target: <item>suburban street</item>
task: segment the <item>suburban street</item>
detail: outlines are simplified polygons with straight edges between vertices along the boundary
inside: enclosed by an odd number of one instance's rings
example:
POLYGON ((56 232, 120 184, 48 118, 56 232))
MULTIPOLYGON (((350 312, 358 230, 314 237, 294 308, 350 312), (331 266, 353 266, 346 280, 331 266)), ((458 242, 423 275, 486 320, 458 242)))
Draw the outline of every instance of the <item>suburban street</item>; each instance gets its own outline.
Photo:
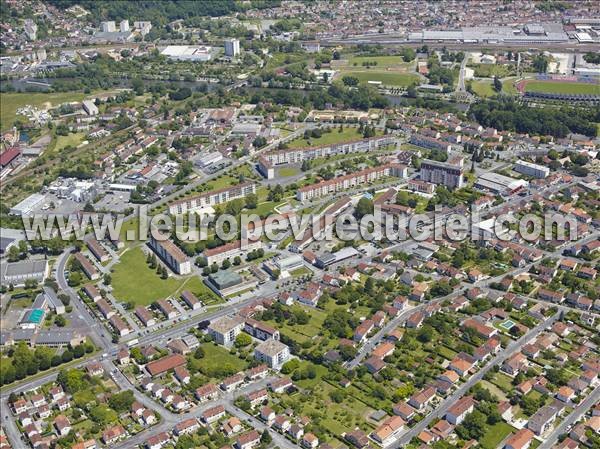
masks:
POLYGON ((537 449, 551 449, 561 435, 568 432, 569 428, 575 423, 591 408, 600 400, 600 385, 599 385, 575 407, 573 411, 557 425, 551 433, 546 437, 544 443, 543 441, 537 449))
MULTIPOLYGON (((163 415, 163 421, 157 425, 144 430, 132 437, 111 447, 115 449, 128 449, 133 448, 142 443, 151 436, 164 431, 170 431, 177 423, 190 418, 200 418, 203 413, 208 409, 220 405, 224 407, 228 413, 239 418, 241 421, 251 423, 253 427, 260 430, 264 430, 267 426, 262 422, 242 411, 234 405, 235 398, 266 387, 269 382, 275 379, 274 377, 268 377, 258 381, 249 383, 238 389, 234 392, 220 392, 219 398, 215 400, 207 402, 185 413, 177 414, 163 415)), ((297 449, 297 447, 284 437, 276 432, 270 431, 273 440, 279 447, 287 449, 297 449)))
POLYGON ((534 339, 553 324, 560 316, 560 312, 558 312, 546 319, 517 340, 510 343, 507 348, 503 349, 480 369, 477 373, 473 375, 455 391, 438 405, 433 411, 429 413, 419 422, 413 427, 405 433, 395 442, 390 447, 395 449, 407 444, 422 431, 425 430, 432 421, 437 418, 442 418, 450 408, 478 382, 482 380, 484 375, 494 367, 501 365, 504 361, 517 352, 525 345, 534 339))

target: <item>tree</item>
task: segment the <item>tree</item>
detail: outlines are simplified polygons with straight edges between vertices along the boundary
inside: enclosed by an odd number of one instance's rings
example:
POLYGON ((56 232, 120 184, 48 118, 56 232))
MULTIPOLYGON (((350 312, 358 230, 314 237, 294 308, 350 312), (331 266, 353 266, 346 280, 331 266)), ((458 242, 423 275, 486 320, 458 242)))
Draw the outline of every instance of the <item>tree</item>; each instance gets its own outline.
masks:
POLYGON ((70 303, 70 296, 66 294, 62 293, 58 295, 58 297, 61 301, 64 306, 68 306, 70 303))
POLYGON ((359 82, 359 80, 357 77, 349 75, 347 75, 342 77, 342 82, 347 86, 357 86, 359 82))
POLYGON ((67 393, 73 394, 85 388, 87 385, 83 371, 76 369, 70 369, 68 370, 61 370, 57 377, 57 381, 63 388, 67 393))
POLYGON ((69 280, 68 282, 69 286, 73 287, 77 286, 81 283, 82 279, 82 277, 81 273, 77 271, 78 272, 71 272, 69 275, 69 280))
POLYGON ((260 441, 263 445, 267 445, 271 443, 272 442, 272 438, 268 430, 266 429, 262 432, 261 436, 260 441))
POLYGON ((121 413, 129 410, 135 399, 132 390, 126 390, 121 392, 113 394, 108 400, 108 404, 111 408, 117 412, 121 413))
POLYGON ((251 344, 252 343, 252 339, 248 334, 244 333, 239 333, 241 334, 238 334, 235 340, 235 346, 239 348, 247 346, 251 344))
POLYGON ((20 254, 19 249, 15 246, 14 245, 9 248, 8 253, 8 261, 11 262, 15 262, 19 260, 20 258, 20 254))
POLYGON ((494 76, 493 85, 494 90, 499 93, 502 91, 502 83, 498 76, 494 76))
POLYGON ((462 438, 466 440, 473 439, 478 440, 485 434, 486 428, 487 417, 483 413, 478 410, 475 410, 466 417, 460 425, 456 427, 456 433, 462 438))
POLYGON ((542 54, 539 54, 534 57, 532 61, 532 65, 536 72, 539 73, 546 73, 547 71, 549 62, 548 57, 542 54))
POLYGON ((256 209, 258 202, 258 198, 256 194, 251 193, 246 196, 245 201, 245 207, 249 209, 256 209))
POLYGON ((144 94, 144 85, 143 81, 139 78, 134 78, 132 81, 132 89, 134 90, 135 94, 139 96, 144 94))
POLYGON ((66 318, 62 315, 57 315, 55 318, 54 323, 59 327, 64 327, 66 324, 66 318))
POLYGON ((90 417, 97 425, 104 426, 109 423, 115 423, 118 417, 117 413, 106 405, 100 405, 93 407, 90 411, 90 417))
POLYGON ((204 358, 205 354, 205 353, 204 349, 200 346, 195 350, 194 354, 194 358, 196 359, 200 359, 204 358))
POLYGON ((332 389, 334 390, 330 391, 329 395, 332 401, 336 403, 342 403, 346 396, 346 392, 340 389, 332 389))
POLYGON ((364 216, 368 214, 373 214, 374 209, 374 205, 372 200, 363 196, 358 202, 354 214, 355 217, 360 220, 364 216))
POLYGON ((401 55, 402 53, 402 58, 404 62, 410 62, 414 60, 416 56, 416 54, 415 50, 409 47, 402 49, 401 55))
POLYGON ((253 140, 252 144, 254 148, 260 148, 266 145, 267 143, 266 137, 258 136, 253 140))

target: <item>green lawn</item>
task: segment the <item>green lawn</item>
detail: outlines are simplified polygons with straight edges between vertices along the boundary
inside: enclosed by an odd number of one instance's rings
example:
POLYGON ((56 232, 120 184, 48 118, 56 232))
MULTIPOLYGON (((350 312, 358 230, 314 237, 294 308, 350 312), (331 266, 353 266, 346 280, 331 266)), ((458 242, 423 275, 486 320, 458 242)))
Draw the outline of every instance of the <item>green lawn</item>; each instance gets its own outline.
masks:
POLYGON ((513 387, 511 381, 512 383, 512 379, 508 376, 502 373, 497 373, 492 383, 497 386, 502 390, 507 393, 511 391, 513 387))
MULTIPOLYGON (((492 81, 472 81, 472 86, 473 92, 477 95, 481 97, 489 97, 494 96, 498 94, 492 87, 492 81)), ((514 86, 512 79, 508 79, 503 82, 502 89, 502 93, 509 95, 514 95, 518 92, 514 86)))
POLYGON ((157 300, 173 295, 184 288, 188 288, 202 297, 203 293, 215 297, 197 277, 177 278, 171 277, 162 280, 158 274, 146 264, 146 257, 141 248, 137 247, 124 252, 121 256, 119 263, 114 266, 112 274, 113 295, 119 300, 125 302, 131 301, 136 304, 147 305, 157 300))
POLYGON ((225 366, 229 366, 237 372, 241 371, 247 368, 247 363, 235 355, 231 354, 226 348, 217 345, 213 343, 205 343, 200 346, 203 348, 205 354, 202 359, 196 359, 191 356, 187 357, 190 363, 195 365, 197 369, 200 369, 209 376, 214 377, 211 373, 216 373, 225 366))
POLYGON ((247 212, 250 213, 254 213, 262 217, 274 213, 274 208, 280 204, 283 204, 281 203, 270 201, 264 201, 266 202, 259 203, 255 209, 248 209, 247 212))
MULTIPOLYGON (((333 385, 325 381, 320 381, 310 388, 310 394, 302 395, 301 399, 294 399, 291 404, 298 415, 318 416, 320 420, 320 424, 325 428, 331 437, 340 438, 342 433, 347 432, 364 425, 364 418, 373 410, 349 394, 342 403, 335 403, 330 398, 330 393, 341 388, 333 385)), ((339 441, 335 439, 327 441, 335 447, 339 445, 339 441)), ((317 367, 317 373, 319 376, 319 370, 317 367)), ((299 383, 305 382, 304 380, 299 383)))
POLYGON ((127 246, 129 246, 135 242, 139 241, 139 218, 136 217, 123 223, 119 232, 119 237, 122 242, 127 246), (132 240, 128 240, 127 235, 128 231, 133 231, 133 236, 132 240))
POLYGON ((386 86, 409 86, 414 83, 419 81, 418 75, 410 73, 393 72, 383 71, 378 71, 374 68, 369 70, 361 71, 352 71, 345 73, 343 75, 353 76, 359 79, 360 82, 365 83, 372 81, 380 82, 386 86))
POLYGON ((362 133, 358 132, 358 128, 354 127, 344 127, 341 133, 339 132, 339 128, 332 128, 331 132, 326 133, 324 132, 320 138, 311 138, 307 141, 302 137, 296 138, 288 143, 288 148, 304 148, 312 146, 320 146, 343 142, 347 142, 355 140, 359 140, 364 138, 362 133))
POLYGON ((298 168, 294 167, 282 167, 277 170, 278 173, 277 173, 279 177, 289 177, 294 176, 298 174, 300 170, 298 168))
POLYGON ((482 387, 486 389, 496 396, 499 400, 505 400, 508 398, 507 397, 504 391, 503 391, 497 386, 483 379, 480 383, 482 387))
POLYGON ((221 189, 227 187, 234 185, 238 183, 238 178, 233 176, 225 175, 218 178, 216 178, 206 183, 209 191, 221 189))
POLYGON ((57 136, 55 144, 53 149, 56 151, 59 151, 68 146, 75 148, 83 141, 85 137, 85 133, 74 133, 66 136, 57 136))
POLYGON ((298 277, 308 275, 310 275, 312 272, 309 268, 305 267, 300 267, 290 272, 290 275, 293 277, 298 277))
POLYGON ((496 76, 503 78, 515 73, 514 70, 514 66, 503 65, 497 64, 472 64, 467 67, 474 69, 474 73, 475 77, 487 77, 492 78, 496 76))
POLYGON ((484 436, 479 441, 480 446, 484 449, 496 449, 502 440, 504 440, 509 434, 515 430, 512 426, 502 421, 488 427, 488 428, 484 436))
POLYGON ((449 348, 444 346, 438 346, 437 351, 438 354, 443 357, 449 360, 453 360, 457 353, 449 348))
POLYGON ((535 81, 529 81, 525 86, 525 91, 530 92, 545 92, 552 93, 575 94, 587 94, 600 95, 600 84, 565 82, 535 81))
POLYGON ((64 93, 0 93, 0 126, 3 131, 10 128, 17 117, 16 112, 19 108, 27 105, 31 105, 39 108, 54 107, 66 102, 82 101, 85 94, 77 92, 68 92, 64 93))
POLYGON ((414 60, 412 63, 405 63, 401 56, 354 56, 349 59, 348 64, 349 66, 358 67, 363 67, 362 64, 364 62, 375 62, 378 64, 371 69, 371 70, 375 68, 400 67, 407 68, 414 64, 414 60))

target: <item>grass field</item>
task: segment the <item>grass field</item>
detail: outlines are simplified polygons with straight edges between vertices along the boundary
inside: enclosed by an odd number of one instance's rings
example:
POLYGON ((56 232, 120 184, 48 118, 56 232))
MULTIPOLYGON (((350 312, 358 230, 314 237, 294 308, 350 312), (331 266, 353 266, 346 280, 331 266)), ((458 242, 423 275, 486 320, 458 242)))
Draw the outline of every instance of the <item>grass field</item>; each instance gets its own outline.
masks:
POLYGON ((358 128, 350 127, 344 127, 342 133, 339 132, 338 128, 333 128, 331 132, 322 134, 321 138, 311 138, 307 141, 302 137, 296 138, 288 143, 288 148, 304 148, 312 146, 320 146, 349 141, 363 139, 363 135, 358 130, 358 128))
POLYGON ((295 167, 282 167, 277 169, 277 173, 279 177, 289 177, 297 175, 299 173, 299 169, 295 167))
POLYGON ((214 299, 214 295, 197 277, 179 278, 170 277, 162 280, 158 274, 146 264, 146 257, 141 248, 137 247, 123 253, 118 264, 113 268, 112 277, 113 294, 119 300, 125 302, 131 301, 136 304, 147 305, 159 299, 165 298, 174 294, 185 287, 200 296, 210 295, 214 299))
POLYGON ((375 62, 378 64, 372 68, 401 67, 407 69, 413 65, 414 65, 414 61, 411 63, 405 63, 401 56, 357 56, 351 57, 348 61, 348 66, 358 67, 362 67, 362 62, 375 62))
POLYGON ((361 83, 366 83, 369 81, 381 82, 384 86, 409 86, 414 83, 419 81, 419 77, 415 74, 389 71, 378 71, 377 68, 363 71, 351 71, 343 73, 344 77, 346 75, 357 77, 361 83))
POLYGON ((506 400, 507 398, 506 394, 498 387, 490 382, 486 381, 487 380, 482 380, 480 383, 482 387, 486 389, 496 396, 499 400, 506 400))
POLYGON ((198 363, 203 367, 203 371, 209 373, 217 371, 222 367, 228 365, 233 367, 237 371, 242 371, 247 367, 247 363, 238 357, 232 354, 225 348, 212 343, 206 343, 201 345, 204 351, 205 355, 202 359, 198 360, 198 363))
POLYGON ((512 379, 508 376, 502 373, 497 373, 492 383, 497 386, 503 391, 505 392, 509 392, 513 389, 512 383, 512 379))
POLYGON ((474 75, 477 77, 487 77, 492 78, 496 76, 503 78, 515 73, 514 72, 514 68, 509 66, 504 65, 492 64, 472 64, 467 67, 474 69, 474 75))
POLYGON ((85 133, 73 133, 75 134, 70 134, 66 136, 57 136, 55 144, 53 150, 58 151, 63 149, 68 146, 75 148, 83 141, 85 137, 85 133))
POLYGON ((66 102, 80 101, 84 99, 84 94, 76 92, 69 92, 65 93, 0 93, 0 126, 3 131, 10 128, 17 117, 16 112, 18 108, 28 105, 36 106, 41 109, 50 106, 56 106, 66 102))
MULTIPOLYGON (((473 92, 477 95, 481 97, 489 97, 497 95, 497 92, 493 89, 492 85, 492 81, 473 81, 472 86, 473 92)), ((514 95, 518 93, 514 85, 512 79, 508 79, 503 82, 502 93, 510 95, 514 95)))
POLYGON ((525 86, 525 92, 540 92, 564 94, 581 94, 600 95, 600 84, 566 82, 535 81, 528 81, 525 86))
POLYGON ((312 272, 309 268, 305 267, 300 267, 290 272, 290 275, 293 277, 299 277, 312 274, 312 272))
POLYGON ((480 446, 484 449, 496 449, 502 440, 504 440, 511 432, 515 430, 512 426, 502 421, 489 427, 484 435, 479 442, 480 446))

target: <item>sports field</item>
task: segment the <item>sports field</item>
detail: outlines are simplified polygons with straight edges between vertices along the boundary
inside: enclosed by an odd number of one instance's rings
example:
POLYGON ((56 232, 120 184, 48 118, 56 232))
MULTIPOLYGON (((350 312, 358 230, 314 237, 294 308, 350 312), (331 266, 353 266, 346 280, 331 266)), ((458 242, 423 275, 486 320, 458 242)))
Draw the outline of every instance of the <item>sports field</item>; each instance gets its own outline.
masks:
POLYGON ((547 93, 570 94, 577 94, 600 95, 600 84, 552 81, 532 81, 534 80, 525 82, 524 89, 527 92, 542 92, 547 93))

